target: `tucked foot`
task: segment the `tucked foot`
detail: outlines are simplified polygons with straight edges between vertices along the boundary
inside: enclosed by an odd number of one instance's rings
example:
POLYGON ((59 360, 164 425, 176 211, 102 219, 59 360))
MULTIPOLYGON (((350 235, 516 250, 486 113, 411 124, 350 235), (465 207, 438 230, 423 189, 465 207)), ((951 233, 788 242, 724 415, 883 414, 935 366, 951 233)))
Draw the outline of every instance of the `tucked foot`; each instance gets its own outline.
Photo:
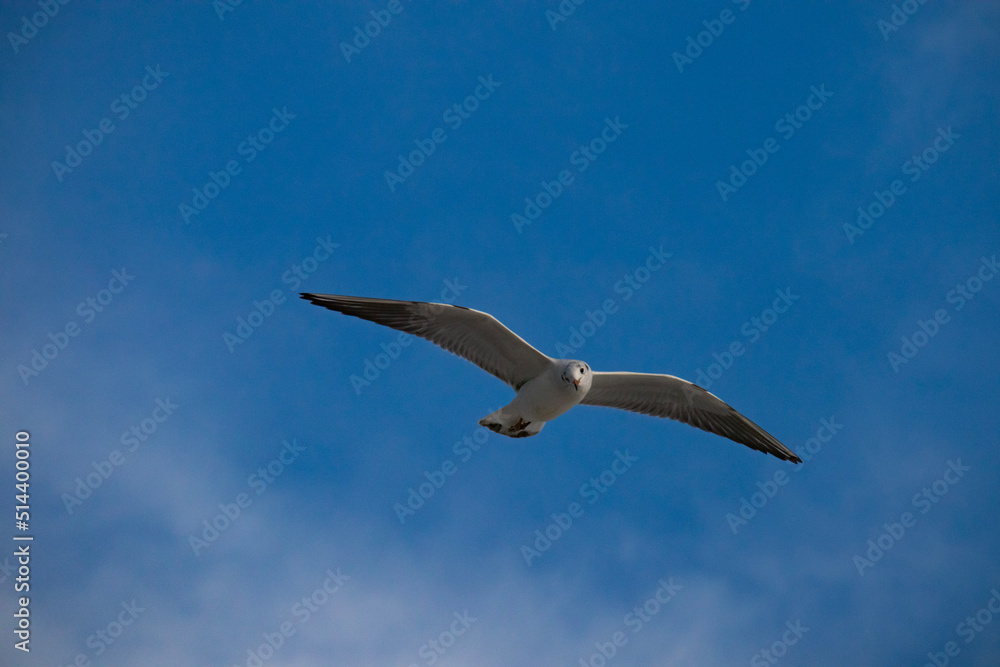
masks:
POLYGON ((494 432, 508 437, 517 438, 533 436, 539 432, 546 422, 531 422, 518 415, 513 415, 506 413, 501 409, 479 420, 480 425, 494 432))
POLYGON ((479 421, 480 425, 487 428, 492 431, 496 433, 500 433, 502 428, 502 424, 495 422, 488 422, 485 418, 479 421))

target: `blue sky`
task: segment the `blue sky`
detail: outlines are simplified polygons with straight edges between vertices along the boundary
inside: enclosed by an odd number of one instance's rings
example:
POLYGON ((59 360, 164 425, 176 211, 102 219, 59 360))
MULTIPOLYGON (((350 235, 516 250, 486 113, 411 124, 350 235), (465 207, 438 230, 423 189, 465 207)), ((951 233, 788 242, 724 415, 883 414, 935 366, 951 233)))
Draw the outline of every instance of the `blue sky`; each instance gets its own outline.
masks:
POLYGON ((998 337, 998 34, 1000 13, 992 2, 879 3, 561 3, 478 4, 407 2, 119 6, 6 2, 0 10, 0 229, 4 533, 0 662, 13 665, 771 665, 994 665, 1000 656, 998 337), (596 369, 670 373, 701 382, 807 459, 797 467, 675 422, 597 408, 575 408, 533 438, 511 440, 482 430, 476 422, 513 398, 503 383, 431 344, 302 302, 301 291, 458 303, 491 313, 548 355, 568 348, 596 369), (31 653, 14 648, 14 477, 16 433, 30 433, 31 653))

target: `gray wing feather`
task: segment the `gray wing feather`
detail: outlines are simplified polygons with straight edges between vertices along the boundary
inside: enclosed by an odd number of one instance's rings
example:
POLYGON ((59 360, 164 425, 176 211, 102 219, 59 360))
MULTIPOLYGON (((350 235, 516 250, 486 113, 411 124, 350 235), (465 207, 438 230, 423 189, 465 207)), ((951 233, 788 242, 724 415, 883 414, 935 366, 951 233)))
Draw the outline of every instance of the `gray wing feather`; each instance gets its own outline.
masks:
POLYGON ((724 437, 762 452, 771 454, 781 459, 799 463, 801 459, 775 438, 717 397, 700 387, 677 377, 666 375, 620 372, 607 373, 595 372, 592 377, 592 387, 582 401, 583 404, 616 408, 676 420, 724 437))
POLYGON ((302 293, 301 297, 317 305, 421 337, 473 363, 512 386, 515 390, 544 371, 552 360, 534 348, 489 314, 459 306, 436 303, 381 299, 322 294, 302 293))

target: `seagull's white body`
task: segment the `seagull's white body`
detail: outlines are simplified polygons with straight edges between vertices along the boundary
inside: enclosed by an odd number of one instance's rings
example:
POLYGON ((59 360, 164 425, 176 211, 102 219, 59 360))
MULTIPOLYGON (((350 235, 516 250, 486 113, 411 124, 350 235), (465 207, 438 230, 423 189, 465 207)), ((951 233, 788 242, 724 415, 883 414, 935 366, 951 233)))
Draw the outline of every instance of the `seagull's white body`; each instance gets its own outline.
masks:
POLYGON ((479 424, 496 432, 512 437, 525 437, 535 435, 540 432, 545 423, 563 414, 583 400, 591 387, 592 374, 583 362, 572 360, 552 360, 550 366, 541 374, 525 383, 518 391, 511 403, 482 419, 479 424), (567 382, 563 376, 574 369, 573 363, 584 367, 579 383, 567 382))
POLYGON ((526 437, 538 434, 544 425, 578 404, 612 407, 677 420, 783 459, 798 463, 800 459, 779 441, 717 397, 697 385, 669 375, 619 372, 595 372, 583 361, 549 358, 527 343, 487 313, 453 305, 320 294, 301 294, 314 304, 422 337, 468 360, 507 383, 517 392, 511 403, 480 420, 480 424, 498 433, 511 437, 526 437))

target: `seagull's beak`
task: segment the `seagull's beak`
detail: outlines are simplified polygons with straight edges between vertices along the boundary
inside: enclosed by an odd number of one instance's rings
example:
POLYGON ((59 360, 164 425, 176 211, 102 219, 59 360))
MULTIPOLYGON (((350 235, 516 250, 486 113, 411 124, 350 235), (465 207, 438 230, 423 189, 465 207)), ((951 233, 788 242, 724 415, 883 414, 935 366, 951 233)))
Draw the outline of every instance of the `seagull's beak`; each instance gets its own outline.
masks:
POLYGON ((576 391, 579 391, 579 387, 581 380, 582 379, 577 379, 573 381, 576 391))

